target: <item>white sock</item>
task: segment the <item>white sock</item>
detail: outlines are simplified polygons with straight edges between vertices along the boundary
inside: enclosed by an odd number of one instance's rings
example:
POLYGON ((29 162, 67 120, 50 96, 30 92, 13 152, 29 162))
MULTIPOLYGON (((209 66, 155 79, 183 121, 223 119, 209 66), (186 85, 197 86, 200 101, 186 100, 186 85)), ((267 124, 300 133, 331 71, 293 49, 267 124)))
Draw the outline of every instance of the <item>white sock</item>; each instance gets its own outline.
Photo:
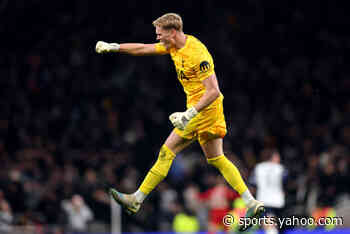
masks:
POLYGON ((137 202, 138 202, 142 203, 146 197, 147 195, 142 192, 139 190, 138 190, 133 194, 136 198, 137 202))
POLYGON ((247 189, 246 191, 241 194, 241 196, 247 207, 251 207, 253 203, 254 199, 255 200, 253 196, 251 194, 249 190, 247 189))

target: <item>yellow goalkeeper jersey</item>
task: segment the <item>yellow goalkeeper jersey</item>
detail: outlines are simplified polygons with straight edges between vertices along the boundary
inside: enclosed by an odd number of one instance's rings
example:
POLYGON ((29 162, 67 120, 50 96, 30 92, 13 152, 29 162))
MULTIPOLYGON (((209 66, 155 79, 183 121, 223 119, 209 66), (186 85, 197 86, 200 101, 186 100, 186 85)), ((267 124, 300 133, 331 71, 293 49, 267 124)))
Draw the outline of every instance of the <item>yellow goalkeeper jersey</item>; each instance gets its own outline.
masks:
POLYGON ((159 54, 170 54, 173 61, 175 65, 178 79, 181 83, 183 87, 186 94, 187 100, 187 107, 195 105, 203 95, 205 91, 205 87, 202 83, 203 80, 214 74, 214 65, 212 57, 208 51, 205 45, 193 36, 185 34, 187 37, 185 45, 181 49, 171 48, 167 50, 165 46, 160 43, 156 43, 156 52, 159 54))

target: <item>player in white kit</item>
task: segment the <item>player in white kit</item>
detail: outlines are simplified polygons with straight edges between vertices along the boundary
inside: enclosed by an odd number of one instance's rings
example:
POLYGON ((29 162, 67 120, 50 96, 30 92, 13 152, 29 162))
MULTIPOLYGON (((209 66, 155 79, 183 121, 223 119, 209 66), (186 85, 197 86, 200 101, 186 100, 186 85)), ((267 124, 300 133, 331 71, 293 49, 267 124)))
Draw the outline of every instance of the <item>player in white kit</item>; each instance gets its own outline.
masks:
MULTIPOLYGON (((266 212, 267 216, 271 217, 272 216, 276 218, 280 216, 281 211, 285 204, 285 194, 283 188, 283 182, 287 175, 287 171, 284 166, 280 162, 280 155, 277 151, 273 151, 268 161, 265 161, 257 164, 254 170, 252 177, 252 183, 256 185, 256 195, 257 199, 261 201, 265 204, 266 212)), ((277 226, 272 225, 268 225, 264 227, 267 234, 274 234, 278 233, 277 226)))

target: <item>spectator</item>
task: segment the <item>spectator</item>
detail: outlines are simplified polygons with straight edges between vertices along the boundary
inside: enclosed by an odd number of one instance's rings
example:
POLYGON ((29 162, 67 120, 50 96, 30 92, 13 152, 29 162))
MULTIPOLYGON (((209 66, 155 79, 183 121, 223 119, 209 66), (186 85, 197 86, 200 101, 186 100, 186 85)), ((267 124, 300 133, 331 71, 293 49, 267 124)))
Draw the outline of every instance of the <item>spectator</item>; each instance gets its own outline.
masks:
MULTIPOLYGON (((3 233, 11 233, 13 221, 13 217, 11 209, 9 204, 4 198, 0 199, 0 232, 3 233)), ((2 192, 1 193, 2 195, 2 192)))
POLYGON ((224 216, 228 214, 232 209, 232 204, 235 199, 239 197, 238 193, 228 187, 224 179, 220 176, 213 174, 209 174, 207 179, 213 183, 210 189, 200 194, 199 193, 199 197, 200 201, 207 205, 208 209, 209 216, 208 225, 208 231, 215 233, 216 232, 229 229, 229 227, 223 224, 223 220, 224 216))
POLYGON ((86 232, 88 229, 88 223, 93 220, 93 214, 91 210, 85 203, 83 199, 80 195, 75 194, 70 201, 63 200, 62 203, 62 207, 65 212, 66 212, 68 220, 68 225, 70 230, 76 232, 86 232))

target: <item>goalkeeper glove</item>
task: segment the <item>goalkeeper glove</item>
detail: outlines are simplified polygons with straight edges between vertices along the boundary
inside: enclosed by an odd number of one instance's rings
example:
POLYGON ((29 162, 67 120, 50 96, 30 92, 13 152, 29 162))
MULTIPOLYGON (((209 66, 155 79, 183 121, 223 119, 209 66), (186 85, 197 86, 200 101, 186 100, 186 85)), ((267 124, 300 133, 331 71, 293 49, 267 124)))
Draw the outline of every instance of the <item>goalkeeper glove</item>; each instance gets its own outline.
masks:
POLYGON ((95 49, 97 53, 104 53, 111 52, 115 52, 119 51, 120 47, 120 44, 116 43, 107 43, 102 41, 98 41, 96 45, 96 47, 95 49))
POLYGON ((183 112, 176 112, 170 115, 169 118, 174 127, 180 129, 180 130, 184 130, 186 126, 190 121, 193 118, 198 114, 197 110, 193 107, 192 107, 183 112))

